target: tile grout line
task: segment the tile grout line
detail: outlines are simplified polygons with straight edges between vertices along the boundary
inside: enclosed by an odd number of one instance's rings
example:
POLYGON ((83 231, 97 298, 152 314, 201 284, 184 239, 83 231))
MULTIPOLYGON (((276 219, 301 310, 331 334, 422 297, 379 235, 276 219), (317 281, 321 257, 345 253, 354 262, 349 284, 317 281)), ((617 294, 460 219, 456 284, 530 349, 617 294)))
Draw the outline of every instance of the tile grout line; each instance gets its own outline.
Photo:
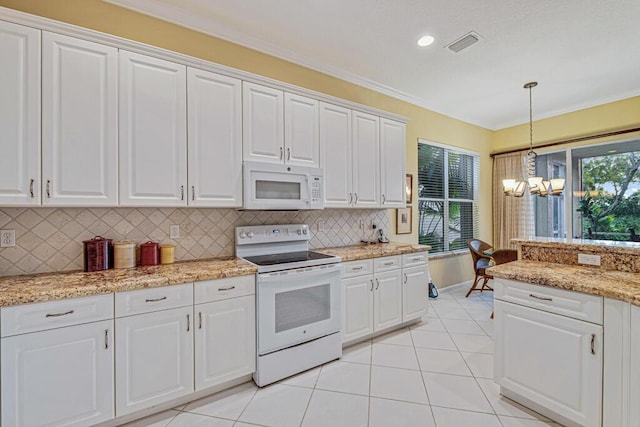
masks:
MULTIPOLYGON (((414 353, 417 362, 420 369, 420 377, 422 381, 425 392, 426 395, 430 413, 435 426, 437 427, 437 422, 436 424, 435 416, 429 395, 428 389, 426 385, 426 381, 422 370, 422 366, 420 364, 420 360, 418 356, 414 340, 413 339, 413 335, 409 329, 409 335, 411 339, 413 345, 414 353)), ((428 304, 429 302, 428 298, 427 300, 428 304)))

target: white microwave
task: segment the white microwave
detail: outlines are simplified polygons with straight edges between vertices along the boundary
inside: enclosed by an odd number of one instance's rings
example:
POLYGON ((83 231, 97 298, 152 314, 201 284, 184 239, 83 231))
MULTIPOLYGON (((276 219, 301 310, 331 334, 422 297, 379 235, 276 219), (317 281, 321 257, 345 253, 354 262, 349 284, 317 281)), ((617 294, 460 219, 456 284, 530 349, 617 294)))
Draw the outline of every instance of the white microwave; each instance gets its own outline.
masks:
POLYGON ((279 164, 245 161, 243 165, 243 208, 249 210, 291 210, 324 209, 324 174, 323 169, 279 164))

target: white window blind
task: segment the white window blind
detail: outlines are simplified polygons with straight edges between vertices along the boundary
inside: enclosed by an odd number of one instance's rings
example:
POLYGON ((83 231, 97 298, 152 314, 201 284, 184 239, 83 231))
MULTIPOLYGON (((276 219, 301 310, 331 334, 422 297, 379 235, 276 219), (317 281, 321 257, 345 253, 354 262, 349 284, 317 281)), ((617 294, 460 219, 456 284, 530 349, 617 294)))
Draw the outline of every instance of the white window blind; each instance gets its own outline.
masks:
POLYGON ((423 140, 418 141, 418 223, 419 243, 432 246, 431 253, 442 253, 466 250, 466 241, 478 236, 478 197, 479 175, 479 154, 423 140))

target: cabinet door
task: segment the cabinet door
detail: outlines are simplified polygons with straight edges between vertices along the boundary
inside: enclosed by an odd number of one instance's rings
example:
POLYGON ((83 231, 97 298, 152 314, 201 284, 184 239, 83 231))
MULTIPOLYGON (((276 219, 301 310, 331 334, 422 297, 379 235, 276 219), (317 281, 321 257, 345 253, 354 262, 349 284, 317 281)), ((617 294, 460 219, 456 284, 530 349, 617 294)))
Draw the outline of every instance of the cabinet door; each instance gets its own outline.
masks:
POLYGON ((275 163, 282 163, 284 159, 284 140, 283 99, 284 95, 282 91, 251 83, 243 82, 243 160, 250 160, 275 163))
POLYGON ((186 67, 178 64, 125 51, 120 51, 119 144, 119 184, 120 206, 186 206, 187 189, 186 130, 186 67))
POLYGON ((325 174, 325 208, 342 208, 349 207, 353 204, 352 176, 352 135, 351 110, 349 109, 325 103, 320 103, 320 147, 321 151, 320 164, 325 174))
POLYGON ((235 379, 254 372, 256 361, 255 310, 255 295, 251 295, 205 304, 196 305, 195 372, 195 387, 197 391, 235 379))
POLYGON ((192 306, 180 308, 116 319, 116 416, 120 416, 189 394, 194 391, 193 360, 193 341, 192 306))
POLYGON ((352 115, 353 126, 352 130, 353 158, 353 174, 354 206, 360 208, 375 208, 380 207, 380 188, 379 179, 380 173, 379 148, 380 144, 379 137, 379 117, 353 110, 352 115))
POLYGON ((629 393, 628 398, 629 418, 628 426, 636 426, 640 425, 640 395, 640 369, 640 365, 637 360, 640 360, 640 307, 631 304, 630 309, 630 330, 631 334, 630 339, 630 367, 628 375, 629 381, 629 393))
POLYGON ((313 99, 288 93, 285 93, 284 97, 285 153, 285 163, 293 165, 298 165, 312 167, 319 167, 319 102, 313 99))
POLYGON ((406 192, 405 169, 406 147, 405 124, 388 119, 380 118, 380 125, 381 137, 380 142, 380 151, 381 155, 380 160, 381 206, 384 208, 390 208, 405 207, 406 192))
POLYGON ((41 79, 40 68, 40 31, 35 29, 6 22, 0 20, 0 93, 0 205, 40 205, 40 83, 41 79))
POLYGON ((421 266, 403 269, 403 290, 402 294, 403 306, 403 314, 402 318, 403 322, 422 317, 427 311, 428 279, 428 266, 421 266))
POLYGON ((188 178, 189 188, 188 205, 193 206, 222 207, 238 207, 242 205, 242 106, 241 81, 236 79, 201 70, 188 68, 188 178))
POLYGON ((9 337, 1 340, 2 366, 2 424, 6 426, 83 426, 92 425, 113 418, 114 379, 113 341, 113 320, 98 322, 9 337))
POLYGON ((99 44, 52 33, 43 32, 42 116, 43 126, 42 146, 43 204, 60 205, 117 205, 117 49, 99 44))
POLYGON ((373 324, 373 286, 374 288, 373 276, 367 275, 342 280, 343 288, 343 317, 342 340, 346 342, 370 334, 374 331, 373 324))
POLYGON ((374 331, 378 331, 402 323, 402 288, 401 271, 397 270, 375 275, 374 279, 375 283, 374 294, 374 331))
POLYGON ((536 404, 577 424, 587 426, 600 426, 602 409, 602 363, 603 333, 602 326, 501 301, 495 301, 495 381, 503 388, 525 398, 536 404))

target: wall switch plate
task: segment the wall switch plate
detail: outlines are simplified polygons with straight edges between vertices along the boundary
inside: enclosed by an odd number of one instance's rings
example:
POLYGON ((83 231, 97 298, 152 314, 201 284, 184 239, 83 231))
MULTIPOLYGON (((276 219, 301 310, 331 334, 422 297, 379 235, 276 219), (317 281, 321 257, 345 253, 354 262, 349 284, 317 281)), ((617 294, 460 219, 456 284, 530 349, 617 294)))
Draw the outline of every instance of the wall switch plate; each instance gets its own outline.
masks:
POLYGON ((15 230, 0 230, 0 247, 15 247, 15 230))
POLYGON ((578 263, 587 265, 600 266, 601 264, 601 258, 599 255, 589 254, 585 254, 579 253, 578 256, 578 263))
POLYGON ((324 232, 325 230, 325 221, 323 220, 319 220, 317 223, 317 231, 320 232, 324 232))
POLYGON ((172 239, 176 239, 180 238, 180 230, 179 225, 171 225, 170 228, 170 238, 172 239))

